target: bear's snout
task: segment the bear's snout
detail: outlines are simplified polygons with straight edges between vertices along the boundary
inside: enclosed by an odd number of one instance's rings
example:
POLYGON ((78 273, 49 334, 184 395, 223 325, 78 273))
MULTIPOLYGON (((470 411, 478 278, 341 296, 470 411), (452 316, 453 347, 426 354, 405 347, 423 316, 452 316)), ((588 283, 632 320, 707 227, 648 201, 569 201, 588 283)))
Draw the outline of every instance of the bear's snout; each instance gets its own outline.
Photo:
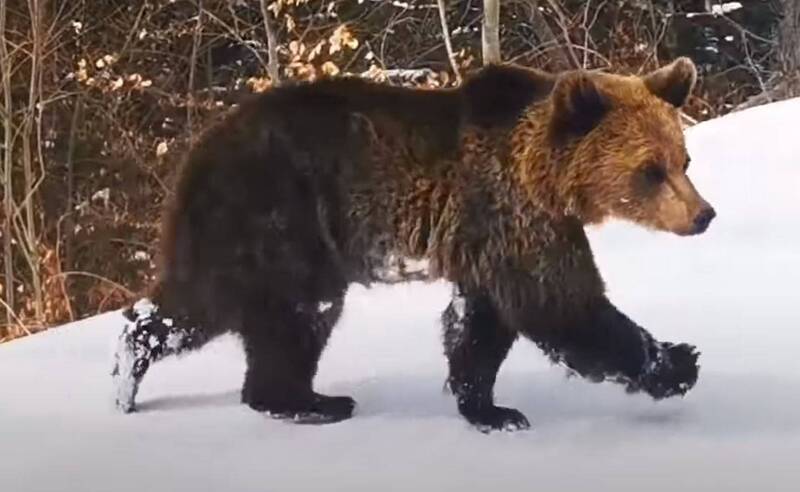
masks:
POLYGON ((712 221, 716 216, 715 210, 710 205, 703 208, 695 217, 693 223, 694 228, 693 229, 692 234, 700 234, 706 231, 712 221))

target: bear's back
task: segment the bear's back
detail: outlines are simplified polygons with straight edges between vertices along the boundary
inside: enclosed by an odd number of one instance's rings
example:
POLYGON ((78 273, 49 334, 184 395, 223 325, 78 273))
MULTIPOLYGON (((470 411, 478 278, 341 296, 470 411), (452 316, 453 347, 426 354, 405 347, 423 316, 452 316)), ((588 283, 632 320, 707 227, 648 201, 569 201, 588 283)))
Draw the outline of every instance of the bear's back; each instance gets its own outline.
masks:
POLYGON ((354 124, 367 123, 371 132, 408 147, 412 154, 435 158, 455 151, 465 128, 473 128, 482 131, 511 130, 529 106, 545 99, 553 88, 555 76, 544 72, 508 65, 489 65, 470 76, 460 87, 453 89, 424 89, 393 86, 353 77, 324 79, 309 83, 296 83, 271 89, 244 104, 239 113, 233 116, 230 126, 246 125, 277 130, 290 137, 301 147, 336 150, 349 138, 354 124))
MULTIPOLYGON (((511 66, 491 66, 483 69, 457 89, 415 89, 391 86, 349 77, 281 86, 253 97, 202 137, 188 155, 165 228, 164 255, 167 268, 191 262, 181 270, 199 271, 197 264, 221 261, 234 244, 260 239, 267 224, 315 223, 318 204, 324 204, 332 221, 350 207, 348 194, 356 180, 372 202, 363 208, 373 210, 385 209, 390 200, 380 193, 419 193, 409 184, 400 184, 412 174, 434 179, 441 174, 435 163, 442 161, 457 165, 458 150, 465 127, 482 131, 509 132, 528 106, 547 97, 552 87, 551 75, 511 66), (376 146, 392 146, 385 160, 373 152, 376 146), (412 173, 397 169, 405 166, 415 167, 412 173)), ((333 233, 347 229, 337 224, 333 233)))

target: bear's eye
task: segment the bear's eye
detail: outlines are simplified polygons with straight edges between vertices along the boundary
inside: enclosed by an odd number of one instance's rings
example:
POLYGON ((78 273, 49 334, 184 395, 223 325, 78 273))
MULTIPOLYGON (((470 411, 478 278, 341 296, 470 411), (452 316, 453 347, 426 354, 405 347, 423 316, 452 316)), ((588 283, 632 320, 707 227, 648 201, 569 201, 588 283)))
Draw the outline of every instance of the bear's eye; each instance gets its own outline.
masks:
POLYGON ((663 165, 656 163, 650 163, 645 166, 643 170, 644 176, 647 182, 653 185, 659 185, 665 182, 667 177, 666 171, 663 165))
POLYGON ((687 156, 685 163, 683 167, 683 171, 685 174, 688 170, 691 160, 691 158, 687 156))

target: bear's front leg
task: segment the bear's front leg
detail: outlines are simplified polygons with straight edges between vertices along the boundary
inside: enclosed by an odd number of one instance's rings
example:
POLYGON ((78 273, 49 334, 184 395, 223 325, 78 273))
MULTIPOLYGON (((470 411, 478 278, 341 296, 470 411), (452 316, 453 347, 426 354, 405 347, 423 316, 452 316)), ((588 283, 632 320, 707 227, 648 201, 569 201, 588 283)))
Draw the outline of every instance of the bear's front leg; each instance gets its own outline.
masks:
POLYGON ((683 395, 693 387, 698 377, 698 353, 693 345, 685 344, 675 344, 657 341, 652 335, 625 316, 604 297, 591 303, 585 314, 553 330, 525 330, 525 334, 540 346, 553 360, 564 364, 585 378, 596 382, 608 380, 624 384, 629 392, 644 391, 657 400, 677 395, 683 395))
POLYGON ((466 293, 454 286, 453 299, 442 315, 445 349, 449 365, 449 373, 448 384, 457 399, 459 412, 472 424, 482 431, 528 429, 530 425, 526 417, 516 409, 501 407, 494 405, 493 389, 498 371, 517 335, 501 323, 491 302, 484 296, 466 293))

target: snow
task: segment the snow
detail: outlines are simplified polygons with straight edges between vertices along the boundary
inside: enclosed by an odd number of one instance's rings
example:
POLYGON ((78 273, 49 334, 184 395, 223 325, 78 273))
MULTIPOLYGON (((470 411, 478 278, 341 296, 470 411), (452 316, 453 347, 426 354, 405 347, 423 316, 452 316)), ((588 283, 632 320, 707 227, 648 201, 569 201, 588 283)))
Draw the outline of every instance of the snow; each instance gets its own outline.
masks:
POLYGON ((655 403, 640 395, 627 395, 615 384, 593 384, 564 376, 563 369, 551 366, 532 344, 519 341, 499 375, 498 403, 518 407, 532 420, 531 432, 482 434, 470 428, 456 413, 454 398, 441 392, 447 370, 440 343, 439 312, 447 305, 452 290, 442 282, 352 289, 347 298, 342 320, 321 363, 317 388, 325 393, 353 395, 360 404, 354 419, 330 426, 300 426, 270 419, 237 403, 245 364, 239 342, 231 336, 214 341, 200 352, 154 365, 137 395, 141 412, 125 416, 114 409, 110 354, 125 321, 119 313, 111 313, 0 346, 0 490, 16 492, 53 491, 312 491, 321 489, 359 491, 585 490, 598 491, 796 490, 800 444, 800 294, 796 288, 800 273, 800 146, 795 123, 800 120, 800 99, 742 112, 690 129, 691 178, 720 214, 706 234, 686 239, 612 222, 590 233, 598 261, 616 305, 662 340, 695 343, 702 352, 700 381, 687 397, 655 403))
POLYGON ((727 3, 716 4, 711 6, 711 12, 715 15, 721 15, 729 13, 743 8, 743 5, 739 2, 725 2, 727 3))
POLYGON ((391 253, 382 257, 382 252, 375 255, 382 258, 382 263, 372 270, 372 274, 374 278, 380 281, 390 283, 395 283, 407 280, 418 280, 428 277, 429 263, 428 259, 418 259, 396 255, 397 254, 391 253))
POLYGON ((138 391, 138 384, 134 375, 138 360, 148 359, 150 353, 159 347, 161 341, 154 335, 147 335, 145 331, 136 332, 137 325, 148 325, 151 321, 151 317, 156 313, 157 307, 147 298, 137 301, 132 308, 133 320, 122 318, 122 327, 114 354, 114 362, 111 372, 114 382, 115 401, 121 410, 127 412, 132 410, 135 398, 138 391), (146 337, 148 344, 135 344, 136 341, 143 342, 146 337))

